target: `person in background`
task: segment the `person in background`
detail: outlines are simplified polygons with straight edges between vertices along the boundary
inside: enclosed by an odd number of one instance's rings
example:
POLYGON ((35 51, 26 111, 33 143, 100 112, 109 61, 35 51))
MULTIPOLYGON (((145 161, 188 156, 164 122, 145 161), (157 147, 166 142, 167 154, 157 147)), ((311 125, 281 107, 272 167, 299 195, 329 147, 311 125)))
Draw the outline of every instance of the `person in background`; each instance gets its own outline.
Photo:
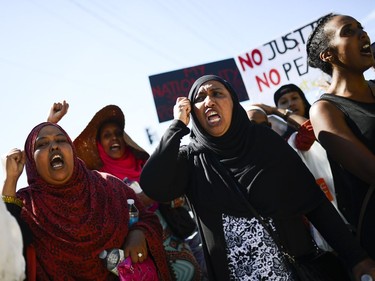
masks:
POLYGON ((373 81, 367 81, 364 76, 364 72, 375 65, 374 57, 370 47, 371 41, 361 24, 354 18, 348 15, 330 14, 318 20, 317 25, 310 35, 306 45, 309 66, 319 69, 331 77, 330 83, 326 91, 312 106, 310 112, 311 121, 316 137, 327 152, 328 156, 336 162, 340 168, 336 173, 341 173, 342 182, 340 186, 341 202, 339 197, 339 207, 345 217, 356 230, 356 234, 363 247, 371 257, 375 259, 375 195, 373 191, 375 182, 375 86, 373 81))
MULTIPOLYGON (((301 158, 315 178, 316 182, 329 200, 340 214, 344 221, 347 223, 345 219, 338 208, 334 180, 330 163, 327 157, 327 155, 323 147, 316 141, 311 142, 311 140, 316 140, 309 120, 305 120, 301 118, 300 120, 303 121, 302 125, 299 130, 292 133, 287 140, 288 144, 294 149, 301 158), (300 137, 304 134, 308 136, 300 137), (303 139, 308 140, 303 142, 303 139)), ((259 106, 252 105, 245 108, 246 109, 249 120, 257 124, 271 124, 268 119, 269 117, 265 111, 259 106)), ((327 251, 331 251, 333 250, 312 224, 307 222, 310 227, 312 235, 318 247, 327 251)), ((268 106, 262 105, 264 107, 270 112, 276 112, 278 108, 273 108, 268 106)), ((298 118, 298 113, 294 113, 297 115, 291 118, 298 118)), ((304 112, 302 110, 296 112, 304 112)))
MULTIPOLYGON (((251 123, 239 102, 237 95, 231 85, 223 79, 214 75, 205 75, 196 80, 187 97, 178 97, 174 109, 174 120, 164 134, 159 144, 143 168, 140 182, 143 190, 149 197, 162 202, 186 194, 197 219, 203 242, 206 262, 210 280, 296 280, 294 273, 287 265, 284 256, 275 242, 280 240, 284 248, 295 258, 314 254, 316 250, 303 219, 303 214, 314 224, 345 261, 358 281, 363 273, 368 273, 375 279, 375 262, 368 258, 333 207, 316 184, 314 178, 298 156, 280 136, 265 126, 257 126, 251 123), (190 144, 180 147, 181 139, 190 132, 190 144), (191 130, 186 126, 192 121, 191 130), (273 231, 280 239, 274 239, 273 231), (291 168, 295 173, 290 177, 291 168)), ((327 274, 334 280, 345 280, 345 274, 339 277, 331 266, 327 274)))
POLYGON ((252 105, 245 107, 249 120, 256 124, 259 124, 264 125, 270 127, 272 127, 272 124, 269 122, 267 114, 261 107, 253 105, 252 105))
POLYGON ((311 106, 302 90, 294 84, 284 84, 274 94, 275 107, 264 104, 255 104, 260 107, 270 116, 275 115, 284 120, 288 125, 286 130, 283 134, 282 137, 288 140, 291 135, 298 130, 297 143, 298 148, 302 150, 308 150, 315 140, 315 137, 309 119, 309 110, 311 106))
MULTIPOLYGON (((139 180, 141 171, 149 156, 147 152, 132 140, 132 139, 125 131, 125 117, 121 109, 115 105, 109 105, 104 107, 96 113, 86 127, 73 142, 77 152, 77 156, 83 160, 89 169, 109 173, 126 182, 132 187, 142 202, 146 206, 152 211, 156 213, 163 228, 163 242, 169 262, 170 270, 175 281, 186 281, 201 280, 201 268, 205 264, 202 259, 200 267, 187 241, 175 235, 159 210, 159 204, 172 204, 176 207, 185 201, 184 198, 174 198, 167 203, 158 203, 146 196, 139 185, 139 180)), ((48 120, 56 123, 67 113, 69 105, 64 101, 61 103, 54 103, 51 108, 48 120)), ((202 251, 199 243, 195 248, 197 254, 202 251)), ((199 237, 197 233, 194 242, 199 237)))
MULTIPOLYGON (((316 140, 309 116, 309 111, 311 106, 302 90, 294 84, 285 84, 275 91, 274 96, 275 107, 270 106, 263 104, 259 105, 271 116, 275 115, 284 119, 288 126, 283 136, 294 150, 295 150, 313 174, 317 183, 321 188, 334 206, 338 210, 337 196, 339 196, 334 184, 340 185, 340 181, 336 178, 339 175, 333 175, 333 171, 337 169, 336 164, 328 160, 327 154, 323 147, 316 140)), ((316 241, 321 248, 327 250, 333 250, 321 236, 317 230, 312 226, 313 235, 316 241)), ((345 222, 343 215, 339 212, 345 222)))
POLYGON ((99 256, 103 250, 111 248, 123 248, 126 257, 130 256, 133 263, 142 262, 149 256, 154 260, 161 280, 171 280, 166 257, 162 242, 162 230, 156 216, 152 213, 147 211, 132 189, 116 177, 107 174, 89 170, 82 161, 78 158, 72 142, 66 132, 57 124, 45 122, 33 128, 27 138, 24 151, 13 149, 6 158, 6 176, 2 191, 3 199, 14 216, 24 223, 26 227, 21 226, 24 237, 32 237, 32 243, 35 249, 36 270, 34 270, 35 276, 27 276, 28 280, 115 280, 119 278, 106 268, 99 256), (134 199, 140 214, 138 222, 129 227, 129 212, 126 202, 128 198, 134 199), (17 181, 26 165, 27 178, 29 186, 16 190, 17 181))

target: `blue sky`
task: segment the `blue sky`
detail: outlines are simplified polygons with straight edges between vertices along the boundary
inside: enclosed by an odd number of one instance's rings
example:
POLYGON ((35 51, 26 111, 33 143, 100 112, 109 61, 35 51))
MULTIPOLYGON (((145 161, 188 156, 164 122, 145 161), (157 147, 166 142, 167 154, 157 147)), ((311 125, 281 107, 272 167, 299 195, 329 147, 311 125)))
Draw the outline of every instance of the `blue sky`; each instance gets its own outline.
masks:
MULTIPOLYGON (((234 57, 314 20, 330 12, 348 14, 361 21, 371 37, 375 38, 375 6, 373 0, 356 1, 340 0, 329 1, 325 0, 260 1, 242 0, 229 1, 219 0, 151 0, 145 1, 107 0, 0 0, 0 89, 2 100, 0 104, 0 119, 2 131, 0 143, 0 156, 4 155, 14 147, 22 148, 28 133, 37 124, 46 120, 50 108, 53 102, 65 100, 70 104, 69 112, 60 123, 74 139, 78 135, 99 109, 109 104, 115 104, 121 107, 125 113, 127 133, 151 154, 156 145, 149 144, 145 129, 149 128, 155 135, 155 139, 161 136, 169 122, 159 125, 148 77, 157 74, 234 57)), ((23 176, 19 186, 27 184, 23 176)), ((1 173, 0 180, 5 176, 1 173)))

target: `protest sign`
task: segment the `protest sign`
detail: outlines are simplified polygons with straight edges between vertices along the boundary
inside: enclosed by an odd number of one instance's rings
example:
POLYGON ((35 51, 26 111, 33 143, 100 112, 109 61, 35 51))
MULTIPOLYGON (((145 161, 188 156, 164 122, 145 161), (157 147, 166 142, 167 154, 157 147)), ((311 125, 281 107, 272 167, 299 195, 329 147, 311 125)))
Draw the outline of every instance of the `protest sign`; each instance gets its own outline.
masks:
POLYGON ((214 74, 224 78, 232 84, 238 95, 240 101, 248 100, 249 98, 243 81, 234 59, 229 59, 192 67, 155 75, 149 77, 155 104, 157 111, 159 122, 164 122, 173 119, 173 107, 176 102, 177 97, 182 96, 187 96, 189 91, 195 80, 204 75, 210 74, 214 74))
POLYGON ((314 100, 319 93, 319 88, 327 84, 328 77, 319 70, 309 67, 307 63, 306 43, 309 36, 319 19, 316 20, 285 34, 258 47, 248 51, 236 57, 236 62, 244 81, 250 99, 249 103, 264 103, 274 106, 273 95, 276 90, 283 85, 293 83, 300 87, 304 92, 309 100, 314 100))
POLYGON ((173 119, 173 107, 178 96, 187 96, 191 86, 197 78, 207 74, 215 74, 225 79, 230 82, 238 94, 240 102, 245 103, 262 103, 274 105, 273 94, 278 88, 285 84, 293 83, 300 87, 305 93, 307 98, 310 102, 316 99, 320 93, 319 89, 327 83, 328 78, 319 70, 308 67, 307 62, 306 45, 307 39, 319 19, 317 19, 287 33, 258 47, 245 52, 233 58, 155 75, 149 77, 159 122, 163 122, 173 119))

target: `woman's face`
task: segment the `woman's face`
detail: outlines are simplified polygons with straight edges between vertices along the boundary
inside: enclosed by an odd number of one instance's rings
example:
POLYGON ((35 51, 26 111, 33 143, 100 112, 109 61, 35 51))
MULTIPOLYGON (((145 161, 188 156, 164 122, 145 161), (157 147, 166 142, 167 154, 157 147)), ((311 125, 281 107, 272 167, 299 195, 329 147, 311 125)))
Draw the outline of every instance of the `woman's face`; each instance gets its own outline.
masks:
POLYGON ((123 136, 123 130, 120 126, 115 123, 111 122, 113 123, 107 123, 102 126, 100 131, 99 140, 104 149, 105 153, 109 156, 114 159, 118 159, 122 157, 124 155, 125 151, 125 142, 123 136))
POLYGON ((305 105, 303 100, 298 92, 290 92, 288 93, 283 95, 279 98, 278 102, 277 107, 281 109, 288 109, 292 111, 296 114, 301 116, 305 116, 305 105))
POLYGON ((346 16, 334 16, 326 25, 324 29, 326 34, 330 34, 333 36, 329 36, 331 49, 333 56, 332 60, 330 60, 334 68, 353 71, 357 71, 361 73, 374 65, 374 59, 371 52, 370 43, 371 43, 370 39, 360 23, 352 17, 346 16))
POLYGON ((64 184, 71 178, 74 169, 73 150, 65 134, 58 128, 54 126, 46 126, 41 129, 35 142, 33 155, 38 174, 49 184, 58 185, 64 184))
POLYGON ((209 134, 216 137, 222 136, 229 128, 232 120, 233 102, 230 93, 223 84, 217 81, 212 80, 205 83, 199 88, 197 93, 193 100, 193 110, 199 122, 205 131, 209 134))

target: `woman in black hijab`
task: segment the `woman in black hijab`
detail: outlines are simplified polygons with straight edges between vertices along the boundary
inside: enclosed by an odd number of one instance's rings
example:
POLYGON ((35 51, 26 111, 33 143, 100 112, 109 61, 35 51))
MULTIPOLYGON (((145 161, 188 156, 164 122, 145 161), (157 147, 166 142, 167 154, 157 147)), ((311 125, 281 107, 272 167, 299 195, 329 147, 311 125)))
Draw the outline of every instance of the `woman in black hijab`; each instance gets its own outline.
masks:
POLYGON ((198 79, 193 85, 187 97, 179 97, 174 108, 174 120, 163 136, 158 146, 145 165, 141 175, 141 185, 144 192, 150 197, 158 201, 168 201, 186 193, 196 217, 203 243, 210 280, 298 280, 286 265, 282 254, 258 216, 251 209, 250 204, 276 231, 278 236, 289 253, 297 257, 305 256, 314 252, 315 247, 303 221, 303 215, 307 216, 346 262, 348 267, 353 268, 356 276, 368 271, 368 265, 372 263, 350 233, 333 207, 316 184, 313 177, 299 157, 283 139, 267 127, 254 125, 250 122, 245 111, 240 104, 237 95, 229 83, 218 76, 207 75, 198 79), (191 141, 188 145, 180 147, 181 138, 191 131, 186 127, 192 118, 191 141), (295 176, 291 177, 291 168, 295 176))

